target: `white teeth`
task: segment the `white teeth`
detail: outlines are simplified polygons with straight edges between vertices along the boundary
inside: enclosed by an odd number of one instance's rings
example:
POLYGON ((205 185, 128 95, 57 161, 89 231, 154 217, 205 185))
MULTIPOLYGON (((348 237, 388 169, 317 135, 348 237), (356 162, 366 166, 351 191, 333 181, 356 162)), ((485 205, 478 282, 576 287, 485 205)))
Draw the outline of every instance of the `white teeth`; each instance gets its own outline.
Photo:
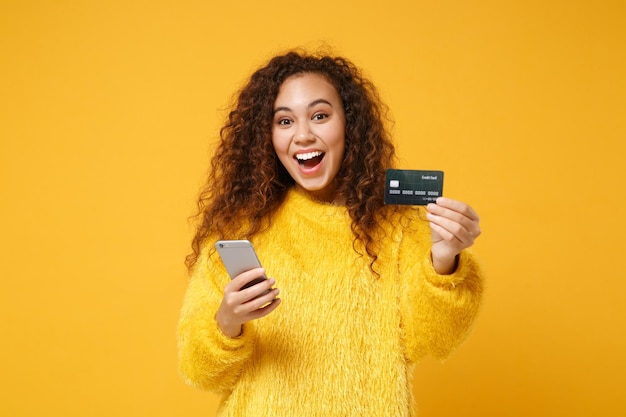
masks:
POLYGON ((305 161, 319 156, 323 153, 319 151, 315 151, 313 152, 304 153, 300 154, 296 154, 296 158, 301 161, 305 161))

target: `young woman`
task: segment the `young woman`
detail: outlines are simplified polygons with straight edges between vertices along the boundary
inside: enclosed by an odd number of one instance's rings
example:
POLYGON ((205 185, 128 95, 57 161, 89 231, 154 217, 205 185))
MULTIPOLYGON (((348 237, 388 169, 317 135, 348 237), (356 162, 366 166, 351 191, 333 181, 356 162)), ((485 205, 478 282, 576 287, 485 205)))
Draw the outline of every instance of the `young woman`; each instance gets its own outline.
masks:
POLYGON ((240 92, 224 127, 205 187, 199 199, 199 224, 187 262, 192 273, 178 328, 180 368, 188 383, 223 395, 219 416, 413 416, 415 411, 410 381, 413 364, 426 354, 445 358, 466 336, 479 309, 483 285, 477 262, 466 250, 480 234, 479 218, 468 204, 443 197, 425 207, 389 206, 384 205, 384 172, 394 164, 394 149, 385 127, 386 110, 372 84, 346 58, 291 52, 275 57, 255 72, 240 92), (213 246, 218 239, 251 239, 264 268, 249 270, 230 280, 213 246), (271 278, 243 290, 245 284, 265 275, 271 278))

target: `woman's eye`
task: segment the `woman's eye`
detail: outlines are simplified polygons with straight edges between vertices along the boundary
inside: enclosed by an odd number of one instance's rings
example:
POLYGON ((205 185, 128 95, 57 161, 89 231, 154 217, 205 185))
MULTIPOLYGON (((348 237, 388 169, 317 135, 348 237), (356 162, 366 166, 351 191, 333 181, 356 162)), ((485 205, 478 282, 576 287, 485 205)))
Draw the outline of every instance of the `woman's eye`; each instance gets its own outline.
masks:
POLYGON ((279 119, 277 122, 277 124, 282 125, 288 125, 292 122, 288 119, 279 119))
POLYGON ((313 120, 322 120, 328 117, 328 115, 324 113, 318 113, 313 116, 313 120))

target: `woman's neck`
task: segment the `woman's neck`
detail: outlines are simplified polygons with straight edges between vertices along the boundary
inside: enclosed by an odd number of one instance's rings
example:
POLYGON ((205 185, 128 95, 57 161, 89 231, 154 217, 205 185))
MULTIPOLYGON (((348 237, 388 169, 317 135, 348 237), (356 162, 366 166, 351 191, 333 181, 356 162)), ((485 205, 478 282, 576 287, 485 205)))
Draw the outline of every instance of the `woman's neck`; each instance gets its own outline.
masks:
POLYGON ((336 184, 332 189, 327 188, 323 190, 308 190, 302 187, 296 183, 295 187, 297 191, 306 196, 312 200, 317 201, 323 203, 341 206, 345 205, 345 199, 337 195, 337 188, 336 184))

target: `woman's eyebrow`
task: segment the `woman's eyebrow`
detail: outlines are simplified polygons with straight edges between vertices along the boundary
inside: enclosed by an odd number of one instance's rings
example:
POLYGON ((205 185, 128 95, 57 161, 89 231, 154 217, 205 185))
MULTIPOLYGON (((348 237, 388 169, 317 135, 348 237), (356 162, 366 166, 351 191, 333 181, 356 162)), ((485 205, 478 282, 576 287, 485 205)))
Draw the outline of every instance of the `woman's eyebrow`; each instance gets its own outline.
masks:
MULTIPOLYGON (((326 104, 332 107, 333 107, 332 103, 325 99, 318 99, 313 101, 306 107, 310 108, 313 107, 318 104, 326 104)), ((285 106, 281 106, 274 109, 273 112, 275 114, 280 111, 292 111, 290 107, 285 106)))
POLYGON ((333 107, 331 103, 328 100, 324 99, 318 99, 316 100, 315 100, 308 105, 308 108, 314 107, 315 105, 320 104, 326 104, 332 107, 333 107))
POLYGON ((273 112, 275 114, 280 111, 291 111, 290 107, 282 106, 274 109, 273 112))

